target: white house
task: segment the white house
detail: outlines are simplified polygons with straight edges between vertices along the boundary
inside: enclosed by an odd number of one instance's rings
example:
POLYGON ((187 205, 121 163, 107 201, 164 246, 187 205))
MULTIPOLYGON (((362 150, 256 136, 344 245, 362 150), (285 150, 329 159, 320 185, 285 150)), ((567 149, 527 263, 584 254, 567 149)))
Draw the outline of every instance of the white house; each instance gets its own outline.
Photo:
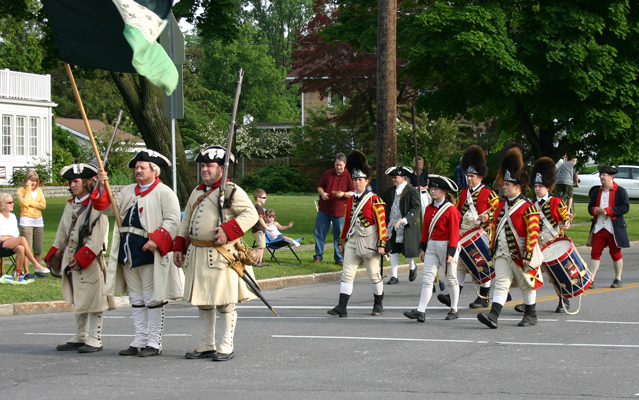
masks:
POLYGON ((50 162, 52 147, 52 122, 53 116, 52 109, 58 105, 51 101, 51 75, 42 75, 5 70, 0 70, 0 184, 8 184, 14 169, 28 167, 38 163, 43 159, 50 162))

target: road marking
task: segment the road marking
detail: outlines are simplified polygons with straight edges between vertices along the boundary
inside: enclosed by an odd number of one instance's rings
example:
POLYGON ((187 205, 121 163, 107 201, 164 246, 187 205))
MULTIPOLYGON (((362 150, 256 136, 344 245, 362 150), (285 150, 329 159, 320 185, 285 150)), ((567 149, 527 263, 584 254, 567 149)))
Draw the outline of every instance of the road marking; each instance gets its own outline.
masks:
POLYGON ((305 335, 271 335, 271 337, 276 338, 301 339, 336 339, 343 340, 398 341, 418 342, 441 343, 465 343, 488 344, 504 345, 525 346, 551 346, 588 347, 602 347, 625 348, 639 348, 639 345, 598 344, 576 343, 539 343, 517 342, 488 341, 466 340, 442 339, 398 338, 368 337, 327 336, 305 335))
POLYGON ((588 323, 599 324, 622 324, 635 325, 639 325, 639 322, 635 322, 617 321, 598 321, 578 320, 566 320, 566 322, 588 323))
MULTIPOLYGON (((51 336, 73 336, 75 333, 43 333, 45 332, 37 333, 27 333, 29 332, 23 334, 28 335, 51 336)), ((135 337, 135 334, 106 334, 102 333, 101 336, 104 337, 135 337)), ((189 337, 193 335, 187 334, 163 334, 162 337, 189 337)))

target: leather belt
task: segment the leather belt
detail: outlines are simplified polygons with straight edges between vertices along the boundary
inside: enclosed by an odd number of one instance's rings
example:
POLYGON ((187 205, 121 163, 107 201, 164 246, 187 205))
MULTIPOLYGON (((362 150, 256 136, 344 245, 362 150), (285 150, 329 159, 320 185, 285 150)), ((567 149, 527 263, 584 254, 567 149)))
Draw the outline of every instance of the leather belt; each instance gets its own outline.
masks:
POLYGON ((215 247, 216 245, 216 243, 212 241, 205 241, 197 240, 190 238, 190 244, 197 247, 215 247))
POLYGON ((149 237, 148 233, 144 230, 139 228, 131 227, 123 227, 119 228, 119 233, 127 233, 136 235, 141 236, 147 239, 149 238, 149 237))

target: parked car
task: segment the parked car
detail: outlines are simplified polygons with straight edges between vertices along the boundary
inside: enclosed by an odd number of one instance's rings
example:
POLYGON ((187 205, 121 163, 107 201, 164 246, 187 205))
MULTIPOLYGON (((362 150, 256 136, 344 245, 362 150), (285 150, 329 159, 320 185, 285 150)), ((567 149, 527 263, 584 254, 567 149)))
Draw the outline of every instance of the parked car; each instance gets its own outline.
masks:
MULTIPOLYGON (((617 166, 619 173, 615 175, 614 180, 616 182, 627 191, 630 198, 639 198, 639 166, 626 165, 617 166)), ((579 174, 579 186, 574 188, 574 195, 581 195, 590 197, 593 191, 598 190, 601 185, 601 182, 599 178, 599 173, 596 171, 590 174, 579 174)))

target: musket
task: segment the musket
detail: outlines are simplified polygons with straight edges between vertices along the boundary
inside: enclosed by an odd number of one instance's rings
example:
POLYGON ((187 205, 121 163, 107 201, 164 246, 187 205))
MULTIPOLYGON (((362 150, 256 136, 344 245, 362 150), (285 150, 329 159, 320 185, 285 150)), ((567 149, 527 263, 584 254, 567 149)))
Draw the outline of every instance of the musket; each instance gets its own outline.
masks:
MULTIPOLYGON (((232 112, 229 135, 227 141, 225 162, 220 186, 219 207, 219 211, 218 227, 224 223, 224 207, 228 173, 232 145, 235 128, 235 122, 243 78, 244 73, 241 68, 239 71, 234 104, 232 112)), ((238 275, 247 285, 263 302, 276 316, 280 317, 264 297, 259 289, 257 284, 254 280, 251 275, 245 272, 243 264, 239 261, 235 261, 229 260, 233 269, 238 275)))
POLYGON ((108 162, 108 156, 112 148, 113 143, 120 123, 123 112, 123 110, 119 110, 118 116, 116 122, 115 122, 113 131, 105 152, 105 154, 103 158, 103 165, 106 166, 108 162))

